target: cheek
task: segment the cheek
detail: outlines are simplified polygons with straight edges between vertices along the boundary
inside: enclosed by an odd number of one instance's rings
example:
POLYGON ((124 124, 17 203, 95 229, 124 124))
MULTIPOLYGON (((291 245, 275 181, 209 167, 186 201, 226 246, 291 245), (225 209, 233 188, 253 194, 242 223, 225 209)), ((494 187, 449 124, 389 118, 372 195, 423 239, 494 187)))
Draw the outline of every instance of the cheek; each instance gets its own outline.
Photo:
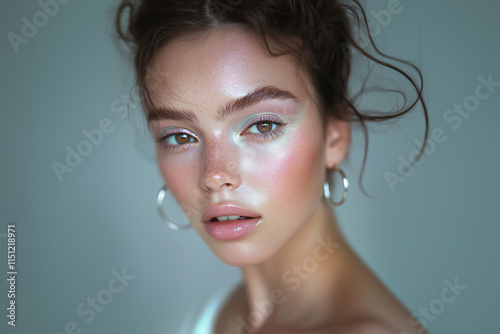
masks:
POLYGON ((275 144, 268 147, 263 151, 258 153, 255 163, 255 172, 254 186, 261 188, 255 190, 265 192, 267 202, 282 203, 279 207, 290 208, 289 203, 300 203, 306 205, 308 199, 317 195, 322 183, 322 176, 321 172, 324 165, 323 151, 320 139, 315 131, 302 132, 298 131, 294 131, 275 144))
POLYGON ((195 198, 193 190, 196 189, 195 184, 197 180, 197 160, 188 154, 177 155, 173 154, 163 154, 159 150, 157 153, 157 158, 159 169, 163 179, 176 200, 181 207, 190 206, 195 198))

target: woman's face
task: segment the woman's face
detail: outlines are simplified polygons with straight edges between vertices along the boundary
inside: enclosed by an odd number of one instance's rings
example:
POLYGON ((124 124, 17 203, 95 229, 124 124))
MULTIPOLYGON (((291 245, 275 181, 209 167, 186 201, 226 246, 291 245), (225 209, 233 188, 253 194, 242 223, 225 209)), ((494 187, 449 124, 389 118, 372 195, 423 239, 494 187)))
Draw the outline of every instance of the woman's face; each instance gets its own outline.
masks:
POLYGON ((210 31, 202 35, 174 41, 161 49, 152 67, 162 81, 152 89, 154 106, 149 111, 151 115, 150 128, 157 141, 157 160, 162 177, 194 228, 217 256, 226 263, 237 266, 259 263, 269 258, 294 237, 318 209, 322 198, 325 173, 325 142, 320 114, 305 88, 292 57, 270 57, 253 36, 238 28, 224 28, 210 31), (253 217, 253 219, 231 217, 225 222, 208 221, 215 215, 239 216, 253 217), (238 211, 237 207, 251 211, 238 211), (210 210, 219 207, 222 211, 210 210))

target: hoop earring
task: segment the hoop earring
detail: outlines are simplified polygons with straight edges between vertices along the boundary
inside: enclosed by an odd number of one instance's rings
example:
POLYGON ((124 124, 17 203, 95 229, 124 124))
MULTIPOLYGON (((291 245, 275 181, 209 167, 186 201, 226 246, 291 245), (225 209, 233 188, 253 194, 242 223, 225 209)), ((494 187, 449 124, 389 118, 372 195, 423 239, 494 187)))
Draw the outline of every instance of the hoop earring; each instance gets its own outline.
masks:
POLYGON ((166 215, 163 209, 163 203, 166 193, 167 189, 168 189, 166 185, 164 185, 160 190, 157 197, 157 204, 158 212, 162 220, 167 227, 173 230, 177 231, 190 228, 192 226, 188 224, 186 225, 178 225, 170 221, 166 215))
POLYGON ((347 197, 349 186, 349 182, 342 169, 335 167, 334 166, 333 170, 339 173, 342 179, 343 191, 342 197, 340 201, 335 203, 332 199, 332 183, 333 183, 327 175, 327 181, 325 181, 324 186, 324 195, 325 197, 328 201, 330 203, 334 206, 339 206, 344 203, 347 197))

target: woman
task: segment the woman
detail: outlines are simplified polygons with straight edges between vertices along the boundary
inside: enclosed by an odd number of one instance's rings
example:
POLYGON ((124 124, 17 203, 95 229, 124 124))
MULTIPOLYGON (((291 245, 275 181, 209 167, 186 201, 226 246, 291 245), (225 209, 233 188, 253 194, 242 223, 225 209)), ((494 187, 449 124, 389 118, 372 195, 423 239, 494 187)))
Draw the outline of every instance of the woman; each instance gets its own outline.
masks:
MULTIPOLYGON (((135 53, 135 68, 146 118, 151 132, 156 140, 158 166, 165 183, 158 200, 162 205, 166 189, 170 191, 189 219, 190 224, 218 257, 227 264, 240 267, 245 281, 217 306, 208 333, 376 333, 426 332, 423 328, 353 252, 342 235, 330 205, 340 205, 346 198, 348 182, 339 166, 348 153, 351 139, 351 122, 361 122, 366 133, 365 121, 378 121, 399 117, 413 108, 418 101, 422 102, 421 89, 405 72, 370 55, 354 35, 353 26, 367 25, 365 13, 357 1, 295 0, 159 1, 145 0, 138 3, 124 0, 118 11, 117 24, 121 38, 131 43, 135 53), (371 115, 358 112, 348 88, 353 50, 401 74, 414 86, 418 96, 410 107, 389 115, 371 115), (343 192, 340 201, 332 199, 332 178, 336 171, 342 179, 343 192), (130 15, 126 31, 121 28, 125 13, 130 15)), ((160 214, 170 228, 180 228, 160 207, 160 214)), ((369 33, 367 40, 374 47, 369 33)))

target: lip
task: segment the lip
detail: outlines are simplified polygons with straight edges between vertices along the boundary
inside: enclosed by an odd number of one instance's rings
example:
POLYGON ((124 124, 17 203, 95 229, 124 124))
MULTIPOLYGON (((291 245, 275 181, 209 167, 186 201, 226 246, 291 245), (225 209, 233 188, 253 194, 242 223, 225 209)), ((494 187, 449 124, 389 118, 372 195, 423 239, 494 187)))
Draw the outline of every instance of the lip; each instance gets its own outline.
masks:
POLYGON ((211 204, 205 209, 203 213, 202 218, 203 223, 209 223, 212 218, 223 216, 238 215, 238 216, 255 217, 253 218, 261 217, 261 215, 253 211, 239 206, 233 203, 225 202, 217 204, 211 204))
POLYGON ((262 220, 261 215, 253 211, 229 202, 223 202, 225 203, 212 204, 207 207, 203 213, 202 218, 206 232, 215 239, 220 240, 233 240, 242 238, 249 235, 262 220), (221 216, 230 216, 232 215, 252 217, 248 219, 244 219, 227 221, 219 221, 211 222, 210 219, 221 216))

